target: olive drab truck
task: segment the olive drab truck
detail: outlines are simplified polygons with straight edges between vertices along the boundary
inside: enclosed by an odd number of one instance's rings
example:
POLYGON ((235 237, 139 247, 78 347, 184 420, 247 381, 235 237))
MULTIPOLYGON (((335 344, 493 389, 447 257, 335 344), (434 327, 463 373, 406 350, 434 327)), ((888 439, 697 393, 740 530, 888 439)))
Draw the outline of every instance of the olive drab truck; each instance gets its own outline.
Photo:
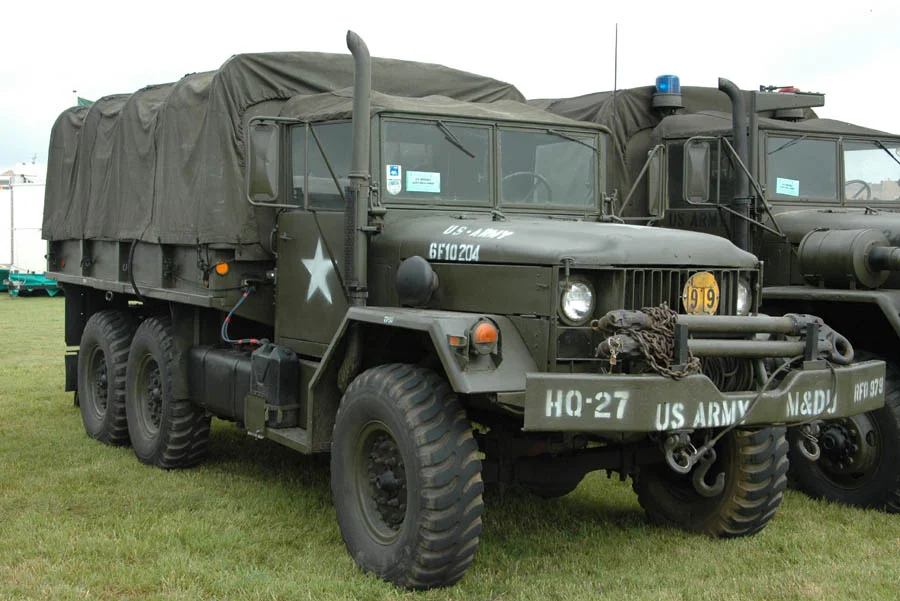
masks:
POLYGON ((813 109, 824 105, 824 94, 802 92, 793 87, 762 86, 756 91, 741 91, 731 81, 720 78, 718 88, 682 87, 676 76, 658 77, 657 85, 531 104, 561 115, 607 125, 614 129, 613 181, 620 194, 608 213, 625 220, 724 235, 759 256, 765 263, 761 310, 774 315, 800 311, 815 313, 849 336, 859 358, 881 358, 887 362, 886 407, 848 418, 825 421, 789 431, 792 440, 791 473, 800 488, 814 496, 855 505, 900 512, 900 288, 900 136, 816 116, 813 109))
POLYGON ((86 433, 106 444, 131 445, 140 462, 166 469, 195 466, 207 452, 211 417, 233 421, 249 435, 307 453, 330 453, 333 500, 346 548, 362 569, 406 588, 449 586, 461 578, 473 559, 482 526, 483 482, 516 484, 546 498, 567 494, 591 471, 605 469, 630 478, 649 517, 722 538, 752 534, 766 526, 782 500, 788 464, 784 425, 851 416, 883 406, 883 361, 850 362, 854 351, 846 339, 814 315, 756 316, 761 270, 757 258, 718 236, 600 222, 608 181, 609 130, 530 107, 510 84, 438 66, 370 57, 363 41, 349 33, 351 56, 309 53, 250 54, 234 56, 219 69, 65 111, 53 129, 43 235, 49 240, 48 271, 66 287, 66 343, 78 349, 66 357, 67 389, 76 390, 86 433))

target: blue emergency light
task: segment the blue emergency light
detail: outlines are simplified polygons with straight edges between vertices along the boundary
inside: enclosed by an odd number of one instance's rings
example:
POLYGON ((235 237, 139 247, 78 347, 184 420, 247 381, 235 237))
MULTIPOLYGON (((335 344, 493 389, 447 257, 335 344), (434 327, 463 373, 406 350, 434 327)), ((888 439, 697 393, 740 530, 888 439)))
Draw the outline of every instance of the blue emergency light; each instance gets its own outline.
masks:
POLYGON ((661 75, 656 78, 656 93, 665 94, 680 94, 681 91, 680 86, 680 80, 678 76, 674 75, 661 75))
POLYGON ((674 75, 661 75, 656 78, 656 83, 652 101, 652 106, 667 113, 673 112, 677 109, 683 106, 682 102, 680 80, 678 76, 674 75))

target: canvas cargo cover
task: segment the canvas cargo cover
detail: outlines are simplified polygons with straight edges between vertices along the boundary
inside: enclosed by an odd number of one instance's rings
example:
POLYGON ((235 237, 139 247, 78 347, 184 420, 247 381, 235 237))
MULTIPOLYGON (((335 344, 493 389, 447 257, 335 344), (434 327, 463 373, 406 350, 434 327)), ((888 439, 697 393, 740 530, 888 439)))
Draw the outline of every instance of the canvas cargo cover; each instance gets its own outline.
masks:
MULTIPOLYGON (((42 235, 49 240, 76 239, 133 239, 172 244, 259 244, 270 232, 259 232, 254 212, 244 196, 244 129, 250 117, 279 114, 284 103, 294 96, 315 95, 353 86, 353 60, 350 55, 290 52, 235 55, 217 71, 188 75, 174 83, 150 86, 132 94, 106 96, 90 107, 69 108, 57 120, 52 130, 42 235)), ((438 95, 468 102, 525 101, 520 92, 511 84, 433 64, 374 58, 372 63, 373 91, 399 96, 418 97, 438 95)))
MULTIPOLYGON (((729 135, 732 129, 731 101, 727 95, 716 88, 687 86, 681 88, 684 107, 674 115, 663 119, 663 114, 652 108, 653 85, 610 92, 599 92, 571 98, 530 100, 529 104, 569 118, 605 125, 613 131, 613 159, 610 166, 611 179, 622 195, 626 194, 633 184, 645 162, 650 148, 667 138, 686 138, 696 135, 729 135)), ((885 138, 893 135, 835 120, 818 118, 812 109, 804 109, 805 120, 794 122, 773 119, 772 111, 760 113, 759 126, 762 130, 778 130, 837 135, 852 135, 885 138)), ((750 91, 742 91, 748 108, 750 105, 750 91)))
MULTIPOLYGON (((613 155, 610 165, 610 177, 622 195, 627 193, 646 161, 647 153, 661 136, 653 130, 663 122, 663 114, 651 108, 655 86, 644 86, 610 92, 599 92, 571 98, 528 100, 529 104, 569 118, 601 124, 609 128, 613 134, 613 155)), ((699 129, 695 135, 702 132, 711 134, 726 133, 731 130, 731 102, 728 96, 717 88, 697 86, 682 86, 681 91, 684 108, 679 110, 675 120, 699 129), (709 126, 708 130, 700 129, 709 126)), ((742 90, 748 107, 750 102, 750 92, 742 90)), ((813 118, 816 114, 808 108, 804 115, 813 118)))

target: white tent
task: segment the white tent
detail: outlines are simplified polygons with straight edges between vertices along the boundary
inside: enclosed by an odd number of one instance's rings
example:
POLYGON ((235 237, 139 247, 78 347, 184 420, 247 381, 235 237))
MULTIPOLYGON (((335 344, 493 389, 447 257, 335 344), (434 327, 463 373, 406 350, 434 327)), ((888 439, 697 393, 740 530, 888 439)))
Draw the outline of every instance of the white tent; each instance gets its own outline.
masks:
POLYGON ((12 271, 43 273, 46 267, 46 243, 41 237, 41 232, 44 197, 46 166, 26 163, 20 163, 11 169, 4 171, 0 177, 0 265, 8 265, 12 271))

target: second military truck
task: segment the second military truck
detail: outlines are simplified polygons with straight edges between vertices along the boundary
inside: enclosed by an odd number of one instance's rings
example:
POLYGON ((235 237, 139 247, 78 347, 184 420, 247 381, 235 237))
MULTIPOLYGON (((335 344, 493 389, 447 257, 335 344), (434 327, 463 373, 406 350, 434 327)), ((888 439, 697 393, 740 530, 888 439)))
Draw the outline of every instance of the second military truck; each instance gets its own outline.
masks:
POLYGON ((217 70, 63 112, 52 133, 44 234, 49 240, 48 272, 66 287, 66 343, 79 348, 66 358, 68 388, 77 391, 86 432, 106 444, 131 444, 139 461, 166 469, 196 465, 207 452, 211 415, 235 422, 251 436, 276 442, 303 453, 331 453, 332 486, 339 525, 348 550, 361 568, 406 588, 452 585, 464 575, 479 545, 484 480, 518 484, 545 498, 567 494, 591 471, 604 468, 632 478, 642 506, 652 518, 721 537, 755 534, 771 519, 782 499, 788 460, 784 425, 847 417, 883 406, 884 364, 878 360, 853 364, 850 343, 815 316, 755 317, 761 274, 758 259, 718 236, 599 222, 607 186, 609 130, 531 108, 511 85, 433 65, 370 58, 360 38, 348 33, 350 56, 301 53, 236 55, 217 70))
POLYGON ((824 105, 824 94, 802 92, 792 87, 761 86, 759 90, 739 90, 731 81, 720 79, 718 88, 682 87, 676 76, 660 76, 656 85, 558 100, 531 102, 557 114, 607 125, 615 130, 611 178, 621 194, 612 213, 632 222, 656 222, 667 226, 722 235, 759 256, 765 262, 762 310, 767 313, 812 312, 851 337, 859 358, 878 358, 887 361, 886 407, 845 419, 826 421, 814 431, 793 430, 792 474, 801 488, 812 495, 854 505, 900 511, 900 274, 900 136, 840 121, 818 118, 812 109, 824 105), (820 442, 822 455, 815 461, 801 449, 812 435, 820 442))

